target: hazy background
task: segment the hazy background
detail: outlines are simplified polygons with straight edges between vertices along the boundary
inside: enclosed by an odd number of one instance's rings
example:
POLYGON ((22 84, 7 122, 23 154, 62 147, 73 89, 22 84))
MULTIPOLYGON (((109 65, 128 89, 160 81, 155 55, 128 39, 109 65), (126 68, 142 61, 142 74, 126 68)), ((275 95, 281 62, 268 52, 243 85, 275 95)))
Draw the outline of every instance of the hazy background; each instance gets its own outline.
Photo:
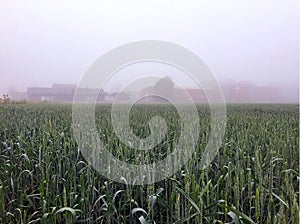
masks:
MULTIPOLYGON (((107 51, 116 47, 133 41, 154 39, 173 42, 191 50, 206 62, 220 82, 230 79, 237 81, 248 80, 258 85, 268 85, 281 86, 287 92, 293 95, 298 95, 299 77, 299 1, 293 0, 267 0, 263 1, 257 0, 245 1, 241 0, 213 1, 107 1, 22 1, 0 0, 0 94, 11 90, 26 91, 26 87, 50 86, 54 83, 77 83, 91 63, 107 51)), ((147 65, 125 69, 106 86, 110 90, 119 90, 126 79, 139 74, 147 75, 147 65)), ((194 85, 186 77, 182 76, 182 84, 189 86, 194 85)), ((161 74, 174 72, 162 66, 161 74)))

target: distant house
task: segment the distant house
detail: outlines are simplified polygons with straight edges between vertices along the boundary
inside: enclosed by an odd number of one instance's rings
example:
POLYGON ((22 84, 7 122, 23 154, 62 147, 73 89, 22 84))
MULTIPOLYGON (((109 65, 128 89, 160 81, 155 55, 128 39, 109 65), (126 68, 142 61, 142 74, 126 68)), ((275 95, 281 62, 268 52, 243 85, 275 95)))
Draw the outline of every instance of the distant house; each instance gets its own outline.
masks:
POLYGON ((76 85, 66 84, 54 84, 53 86, 49 88, 33 87, 27 89, 27 94, 29 102, 30 101, 43 101, 64 102, 72 102, 76 91, 77 97, 78 100, 87 101, 93 101, 95 100, 95 96, 97 96, 97 101, 104 101, 107 93, 103 90, 84 88, 80 88, 76 89, 76 85))
MULTIPOLYGON (((175 102, 182 102, 180 103, 188 102, 191 100, 195 102, 196 103, 203 103, 207 102, 207 98, 205 94, 204 90, 195 88, 188 88, 184 89, 174 88, 171 94, 170 95, 171 100, 175 102)), ((140 102, 157 102, 156 98, 160 97, 158 95, 157 97, 153 87, 149 87, 142 89, 139 95, 140 99, 141 98, 140 102)))
MULTIPOLYGON (((13 99, 24 99, 32 101, 72 102, 76 91, 76 99, 83 102, 91 102, 95 101, 100 102, 113 102, 118 95, 118 101, 124 102, 128 102, 139 97, 139 102, 143 103, 160 102, 166 102, 163 96, 159 97, 156 93, 155 87, 152 86, 142 89, 138 95, 131 93, 120 92, 108 93, 103 90, 88 88, 76 88, 76 85, 68 84, 53 84, 53 87, 32 87, 27 89, 27 93, 15 93, 10 94, 13 99)), ((233 82, 227 82, 222 85, 223 94, 227 103, 266 103, 283 102, 287 98, 281 88, 272 86, 257 86, 248 81, 242 81, 237 83, 233 82)), ((205 93, 213 95, 215 90, 209 89, 204 90, 199 88, 186 88, 184 89, 174 88, 167 92, 168 98, 172 99, 173 102, 187 102, 191 99, 196 103, 207 103, 208 101, 205 93)))
POLYGON ((73 100, 74 93, 74 89, 65 88, 48 88, 35 87, 31 88, 28 88, 27 92, 29 101, 52 101, 65 102, 69 102, 73 100))
POLYGON ((96 89, 82 88, 78 88, 76 91, 76 100, 86 102, 101 101, 105 101, 106 97, 108 94, 108 93, 101 89, 101 90, 96 89))
MULTIPOLYGON (((225 102, 230 103, 266 103, 283 102, 283 93, 279 87, 269 86, 257 86, 252 83, 248 81, 242 81, 237 83, 225 83, 222 87, 223 94, 225 98, 225 102)), ((182 89, 174 88, 172 91, 172 102, 187 102, 191 99, 196 103, 207 103, 208 99, 205 93, 213 96, 216 92, 212 89, 205 89, 205 92, 203 89, 191 88, 182 89)), ((141 98, 140 102, 160 102, 156 100, 159 97, 155 95, 155 91, 153 87, 148 87, 141 90, 139 97, 141 98)))
POLYGON ((130 96, 131 95, 125 92, 113 92, 115 93, 108 94, 105 96, 105 100, 109 102, 110 100, 110 102, 116 100, 117 98, 118 102, 129 102, 131 100, 130 96))
POLYGON ((205 103, 207 102, 207 98, 203 89, 192 88, 189 88, 185 89, 174 89, 173 94, 174 100, 177 102, 188 102, 191 100, 195 102, 196 103, 205 103))
POLYGON ((271 86, 257 86, 252 83, 248 81, 241 81, 237 83, 231 82, 233 83, 227 83, 222 86, 223 93, 226 100, 226 102, 233 103, 267 103, 282 102, 282 95, 283 95, 281 90, 279 87, 271 86))

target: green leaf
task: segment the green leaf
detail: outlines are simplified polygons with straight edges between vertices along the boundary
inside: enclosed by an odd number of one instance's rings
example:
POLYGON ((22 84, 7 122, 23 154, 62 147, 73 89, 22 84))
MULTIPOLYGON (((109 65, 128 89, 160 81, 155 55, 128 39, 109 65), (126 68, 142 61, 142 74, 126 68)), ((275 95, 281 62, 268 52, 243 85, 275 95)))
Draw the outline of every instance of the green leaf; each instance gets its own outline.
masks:
POLYGON ((249 217, 243 213, 239 211, 233 207, 221 204, 221 206, 225 208, 234 213, 243 219, 243 221, 246 221, 248 223, 255 224, 255 222, 249 217))
POLYGON ((233 212, 231 211, 226 214, 231 217, 233 222, 233 223, 237 224, 241 224, 240 223, 238 216, 233 212))
POLYGON ((215 206, 220 204, 225 203, 225 200, 219 200, 211 204, 207 207, 206 206, 205 210, 211 209, 209 208, 215 207, 215 206))
POLYGON ((176 188, 183 196, 184 194, 184 196, 193 206, 197 211, 199 215, 200 214, 201 214, 200 210, 198 206, 191 198, 188 194, 181 189, 176 186, 176 188))
POLYGON ((148 214, 144 209, 140 208, 135 208, 131 210, 131 214, 133 215, 137 212, 142 212, 146 215, 148 215, 148 214))
POLYGON ((183 218, 175 222, 174 224, 179 224, 189 221, 189 220, 197 215, 200 215, 197 213, 195 213, 191 215, 183 218))
POLYGON ((141 224, 149 224, 149 222, 142 216, 138 218, 140 219, 139 220, 141 224))
POLYGON ((76 215, 76 210, 72 208, 68 207, 64 207, 60 209, 54 214, 57 214, 62 213, 66 211, 71 213, 74 218, 76 215))

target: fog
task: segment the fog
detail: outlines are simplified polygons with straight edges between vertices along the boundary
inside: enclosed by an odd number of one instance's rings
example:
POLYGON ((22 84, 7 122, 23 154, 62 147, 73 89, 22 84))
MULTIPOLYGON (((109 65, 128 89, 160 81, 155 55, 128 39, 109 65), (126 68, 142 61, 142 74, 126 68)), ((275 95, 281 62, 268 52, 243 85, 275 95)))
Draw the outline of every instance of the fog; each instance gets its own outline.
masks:
MULTIPOLYGON (((258 1, 260 0, 238 1, 234 0, 222 1, 104 1, 21 1, 1 0, 0 5, 0 93, 16 91, 26 91, 27 87, 52 86, 53 83, 66 83, 77 84, 89 66, 99 57, 108 51, 123 44, 141 40, 161 40, 176 43, 196 53, 209 67, 219 82, 224 83, 231 79, 235 82, 248 81, 260 86, 273 86, 280 87, 294 101, 298 101, 299 74, 299 2, 295 0, 280 1, 276 0, 258 1)), ((131 78, 136 78, 140 75, 153 75, 153 73, 172 77, 188 87, 195 86, 189 78, 170 66, 157 66, 154 72, 151 65, 134 66, 118 73, 106 86, 107 90, 113 91, 118 90, 131 78)))

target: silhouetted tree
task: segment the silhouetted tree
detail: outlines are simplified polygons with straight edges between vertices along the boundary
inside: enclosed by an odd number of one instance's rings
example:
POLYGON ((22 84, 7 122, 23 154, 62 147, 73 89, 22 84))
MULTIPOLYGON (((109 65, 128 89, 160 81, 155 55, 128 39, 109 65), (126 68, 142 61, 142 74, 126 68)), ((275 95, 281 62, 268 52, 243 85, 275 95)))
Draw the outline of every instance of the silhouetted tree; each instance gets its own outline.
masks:
POLYGON ((0 103, 2 103, 7 104, 11 102, 11 100, 8 95, 9 94, 3 94, 3 99, 0 98, 0 103))
POLYGON ((155 99, 156 102, 168 102, 164 97, 169 99, 172 100, 173 98, 174 83, 170 77, 166 77, 161 79, 154 85, 154 91, 155 95, 158 95, 155 99))

